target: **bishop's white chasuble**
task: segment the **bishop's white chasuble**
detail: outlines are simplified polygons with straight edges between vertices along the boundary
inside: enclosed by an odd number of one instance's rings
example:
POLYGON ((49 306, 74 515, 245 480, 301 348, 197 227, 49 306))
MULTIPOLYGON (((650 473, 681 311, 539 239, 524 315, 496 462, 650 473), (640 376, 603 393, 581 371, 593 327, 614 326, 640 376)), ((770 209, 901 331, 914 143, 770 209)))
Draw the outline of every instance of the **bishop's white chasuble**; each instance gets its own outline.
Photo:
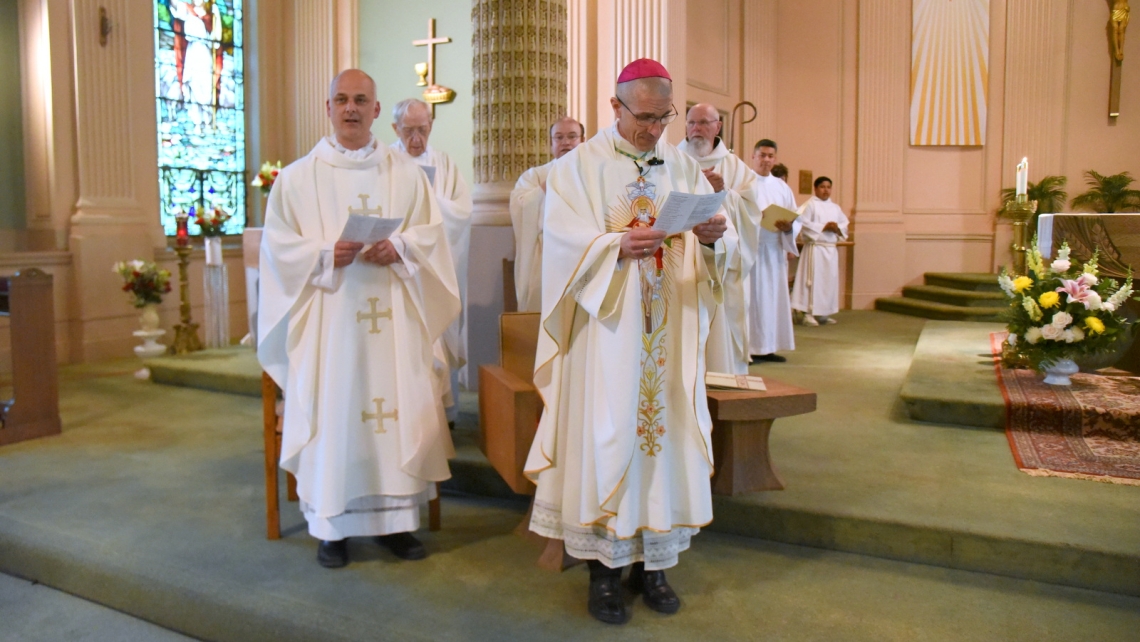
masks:
POLYGON ((434 493, 434 482, 449 478, 447 459, 454 454, 440 399, 445 366, 433 361, 432 346, 459 313, 458 290, 439 211, 424 173, 405 157, 382 146, 361 158, 349 157, 325 138, 306 156, 283 169, 270 195, 262 244, 258 357, 263 367, 284 391, 284 411, 281 466, 296 475, 301 505, 313 536, 328 540, 415 530, 419 524, 419 506, 434 493), (404 219, 392 241, 403 261, 384 267, 359 259, 342 268, 332 267, 332 249, 351 213, 404 219))
POLYGON ((697 159, 701 169, 712 169, 724 179, 724 187, 728 192, 724 205, 725 212, 737 235, 735 252, 730 254, 725 270, 723 303, 717 307, 712 320, 706 352, 708 371, 747 375, 751 359, 749 349, 749 324, 750 294, 746 282, 756 259, 762 209, 758 205, 756 191, 756 174, 738 157, 730 152, 718 137, 714 148, 708 156, 698 158, 687 141, 683 141, 677 148, 697 159))
POLYGON ((839 206, 829 199, 823 200, 813 195, 801 208, 799 220, 802 224, 803 249, 797 269, 791 300, 792 308, 816 316, 828 316, 839 311, 839 261, 836 243, 847 237, 849 221, 839 206), (822 230, 830 222, 836 223, 840 230, 839 234, 822 230))
POLYGON ((529 169, 521 175, 511 193, 509 206, 515 240, 514 275, 518 312, 541 312, 541 307, 543 223, 546 181, 554 161, 529 169))
POLYGON ((695 161, 663 141, 644 155, 618 135, 615 127, 601 132, 556 162, 548 178, 544 235, 542 327, 536 357, 535 383, 546 405, 526 464, 526 473, 538 484, 530 529, 544 536, 564 540, 568 553, 580 559, 596 559, 613 568, 643 560, 650 571, 671 567, 699 528, 713 519, 709 477, 712 472, 711 428, 704 383, 704 349, 711 315, 721 296, 721 277, 716 258, 723 258, 723 241, 714 250, 701 246, 690 231, 671 237, 658 253, 639 259, 620 259, 620 238, 630 226, 651 225, 671 190, 704 194, 712 191, 695 161))
MULTIPOLYGON (((795 346, 788 282, 788 254, 798 255, 795 239, 801 224, 797 217, 790 232, 773 232, 759 227, 756 259, 748 280, 748 289, 750 293, 749 330, 750 353, 756 355, 766 355, 781 351, 794 350, 795 346)), ((757 196, 761 210, 774 204, 796 212, 797 206, 791 188, 781 179, 770 174, 766 176, 757 176, 756 185, 757 196)))

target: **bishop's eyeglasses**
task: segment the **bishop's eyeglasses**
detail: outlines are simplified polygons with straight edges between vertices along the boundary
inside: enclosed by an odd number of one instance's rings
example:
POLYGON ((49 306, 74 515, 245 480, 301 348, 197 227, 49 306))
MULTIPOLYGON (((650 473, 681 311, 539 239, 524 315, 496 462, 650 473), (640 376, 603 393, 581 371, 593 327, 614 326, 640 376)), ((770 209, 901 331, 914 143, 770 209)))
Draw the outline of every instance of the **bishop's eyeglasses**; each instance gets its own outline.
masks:
POLYGON ((670 124, 677 118, 678 113, 672 104, 670 110, 667 114, 660 116, 655 116, 648 114, 636 114, 619 98, 615 96, 619 103, 632 115, 639 126, 646 127, 659 124, 663 126, 670 124))

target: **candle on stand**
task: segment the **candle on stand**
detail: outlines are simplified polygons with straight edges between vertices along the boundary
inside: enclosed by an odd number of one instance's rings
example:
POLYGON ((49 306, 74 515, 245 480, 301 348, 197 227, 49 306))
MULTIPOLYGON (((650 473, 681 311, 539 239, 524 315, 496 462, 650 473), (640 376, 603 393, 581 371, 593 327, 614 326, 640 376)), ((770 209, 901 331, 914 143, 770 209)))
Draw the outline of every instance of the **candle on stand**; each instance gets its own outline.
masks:
POLYGON ((1017 165, 1016 176, 1016 195, 1019 196, 1026 195, 1027 191, 1028 163, 1027 158, 1025 158, 1017 165))
POLYGON ((175 216, 176 222, 176 246, 183 247, 189 245, 188 222, 188 215, 180 210, 175 216))

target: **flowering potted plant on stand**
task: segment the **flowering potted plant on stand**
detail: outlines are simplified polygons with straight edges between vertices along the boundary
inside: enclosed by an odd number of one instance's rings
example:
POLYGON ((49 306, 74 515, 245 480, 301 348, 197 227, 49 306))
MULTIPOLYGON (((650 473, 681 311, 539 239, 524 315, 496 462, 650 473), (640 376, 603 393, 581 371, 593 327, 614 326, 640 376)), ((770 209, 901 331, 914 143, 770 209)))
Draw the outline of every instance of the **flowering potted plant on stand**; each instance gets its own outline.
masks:
POLYGON ((205 316, 205 344, 208 349, 229 346, 228 277, 227 270, 223 260, 221 240, 224 233, 223 226, 233 216, 216 206, 207 216, 200 213, 194 216, 204 238, 205 254, 204 280, 205 316))
POLYGON ((144 340, 144 344, 133 349, 141 359, 158 356, 166 352, 166 347, 155 340, 165 334, 165 330, 159 329, 159 318, 157 307, 162 301, 162 295, 171 291, 170 279, 172 274, 167 270, 161 269, 153 262, 135 259, 131 261, 121 261, 113 264, 113 272, 121 276, 124 282, 122 290, 128 293, 131 306, 141 310, 140 321, 140 329, 132 334, 144 340))
POLYGON ((1070 385, 1069 376, 1079 371, 1073 357, 1104 353, 1113 349, 1117 341, 1127 336, 1130 323, 1117 312, 1133 292, 1131 274, 1122 285, 1113 279, 1099 279, 1096 254, 1083 266, 1069 259, 1070 250, 1067 243, 1063 244, 1055 259, 1046 267, 1035 241, 1027 252, 1027 275, 1012 275, 1004 271, 998 280, 1009 301, 1009 307, 1005 314, 1009 333, 1007 340, 1013 350, 1032 367, 1046 374, 1045 383, 1053 385, 1070 385))

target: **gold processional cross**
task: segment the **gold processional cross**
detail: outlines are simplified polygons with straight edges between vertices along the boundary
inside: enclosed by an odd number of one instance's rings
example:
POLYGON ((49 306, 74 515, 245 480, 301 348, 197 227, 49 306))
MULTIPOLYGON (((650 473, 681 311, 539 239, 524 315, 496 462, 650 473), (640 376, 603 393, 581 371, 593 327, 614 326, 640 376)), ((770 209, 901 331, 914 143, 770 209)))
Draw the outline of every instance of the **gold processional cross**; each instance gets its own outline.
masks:
POLYGON ((367 422, 373 420, 377 421, 377 427, 374 432, 378 434, 384 434, 387 432, 384 428, 384 419, 390 419, 393 421, 398 421, 398 409, 394 409, 389 413, 383 413, 384 398, 373 398, 372 400, 376 407, 376 413, 369 413, 366 411, 362 411, 362 422, 367 422))
POLYGON ((356 313, 357 323, 367 320, 371 322, 371 327, 368 334, 377 334, 381 332, 377 324, 380 318, 392 319, 392 312, 391 307, 383 311, 377 311, 377 305, 380 298, 373 297, 368 299, 371 310, 370 312, 363 312, 359 311, 356 313))
POLYGON ((432 118, 435 118, 435 104, 451 102, 455 96, 454 90, 435 83, 435 46, 452 42, 450 37, 435 37, 435 18, 429 18, 428 25, 428 35, 426 39, 413 40, 412 45, 417 46, 426 46, 428 53, 428 63, 419 63, 414 67, 419 79, 416 86, 426 86, 423 95, 424 100, 430 105, 432 118))
POLYGON ((1110 0, 1111 4, 1109 25, 1108 30, 1110 42, 1111 66, 1109 108, 1109 118, 1117 118, 1120 114, 1120 99, 1122 66, 1124 55, 1124 42, 1126 30, 1129 22, 1130 10, 1128 0, 1110 0))

